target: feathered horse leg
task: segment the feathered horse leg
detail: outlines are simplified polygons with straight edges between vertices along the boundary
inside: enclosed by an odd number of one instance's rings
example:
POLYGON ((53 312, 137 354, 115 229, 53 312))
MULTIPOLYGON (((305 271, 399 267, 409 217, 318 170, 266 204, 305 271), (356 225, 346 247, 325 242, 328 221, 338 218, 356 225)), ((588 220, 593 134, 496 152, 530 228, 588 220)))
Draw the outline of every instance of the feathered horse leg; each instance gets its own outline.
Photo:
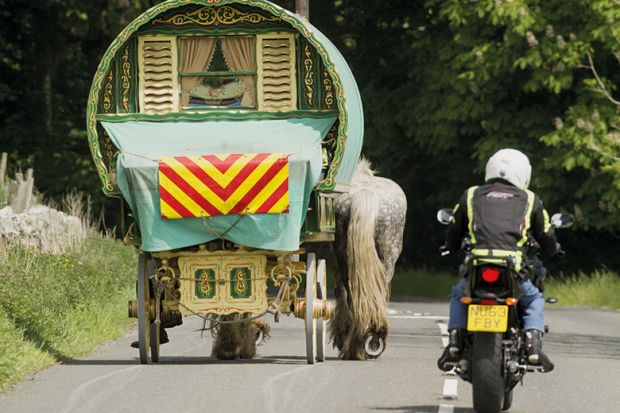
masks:
MULTIPOLYGON (((238 314, 224 315, 219 320, 226 321, 237 321, 233 323, 225 323, 219 324, 212 351, 212 355, 218 359, 223 360, 232 360, 240 358, 250 359, 256 356, 256 329, 257 323, 250 321, 241 321, 251 316, 250 312, 242 315, 238 314)), ((268 336, 268 324, 266 331, 268 336)), ((258 328, 266 328, 262 326, 258 328)))
POLYGON ((384 347, 388 332, 387 309, 388 283, 386 275, 386 270, 377 252, 375 245, 375 237, 376 225, 379 208, 379 197, 372 189, 362 189, 352 194, 349 218, 347 229, 346 249, 348 282, 350 296, 348 297, 350 324, 340 351, 340 357, 345 359, 363 360, 373 355, 366 353, 366 343, 382 341, 384 347))

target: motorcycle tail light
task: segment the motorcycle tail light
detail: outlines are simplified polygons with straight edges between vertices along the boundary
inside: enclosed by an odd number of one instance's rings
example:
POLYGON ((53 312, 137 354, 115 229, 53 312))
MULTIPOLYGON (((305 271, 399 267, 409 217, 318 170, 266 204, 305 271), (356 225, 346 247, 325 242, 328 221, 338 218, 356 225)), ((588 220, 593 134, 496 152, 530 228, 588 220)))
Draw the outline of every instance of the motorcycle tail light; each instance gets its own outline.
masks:
POLYGON ((481 274, 483 280, 488 283, 494 283, 498 281, 501 271, 499 268, 491 267, 486 267, 482 269, 481 274))
POLYGON ((497 300, 493 299, 481 299, 480 302, 483 305, 492 305, 497 304, 497 300))

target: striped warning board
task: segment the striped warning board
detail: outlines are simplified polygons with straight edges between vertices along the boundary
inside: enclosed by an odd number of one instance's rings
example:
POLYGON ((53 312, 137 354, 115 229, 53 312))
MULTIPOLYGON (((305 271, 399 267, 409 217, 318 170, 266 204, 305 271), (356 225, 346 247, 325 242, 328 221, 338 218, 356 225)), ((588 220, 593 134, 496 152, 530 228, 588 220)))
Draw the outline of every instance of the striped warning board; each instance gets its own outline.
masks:
POLYGON ((281 153, 262 153, 260 154, 237 154, 198 156, 163 157, 159 159, 159 182, 161 217, 169 219, 252 213, 252 214, 287 213, 289 208, 289 193, 288 186, 289 166, 287 154, 281 153))

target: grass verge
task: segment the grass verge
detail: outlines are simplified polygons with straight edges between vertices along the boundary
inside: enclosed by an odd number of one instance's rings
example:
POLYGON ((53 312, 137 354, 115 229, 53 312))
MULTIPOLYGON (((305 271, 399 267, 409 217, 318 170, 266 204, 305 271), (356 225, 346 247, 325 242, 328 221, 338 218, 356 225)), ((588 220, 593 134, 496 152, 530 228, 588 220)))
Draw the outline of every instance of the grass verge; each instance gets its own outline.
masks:
POLYGON ((556 297, 560 300, 558 305, 563 306, 576 306, 620 309, 620 275, 607 271, 598 271, 590 275, 580 274, 578 276, 560 277, 552 278, 545 282, 545 295, 556 297))
MULTIPOLYGON (((597 271, 590 275, 584 274, 573 276, 563 276, 549 277, 545 282, 545 296, 550 297, 557 297, 559 301, 558 306, 577 306, 620 309, 620 275, 609 271, 597 271)), ((447 273, 435 272, 424 270, 408 270, 398 272, 393 279, 391 289, 391 297, 407 296, 434 299, 448 300, 451 287, 458 281, 458 277, 447 273)))
POLYGON ((78 356, 90 352, 101 342, 115 338, 122 334, 128 321, 126 310, 126 300, 134 295, 135 252, 116 241, 92 235, 66 253, 55 255, 33 251, 18 245, 0 245, 0 333, 2 338, 0 346, 0 391, 5 390, 25 376, 60 359, 78 356))
POLYGON ((396 273, 392 280, 391 287, 391 296, 395 298, 399 297, 416 297, 440 300, 448 300, 451 288, 458 281, 458 277, 449 273, 439 272, 424 270, 407 270, 396 273))

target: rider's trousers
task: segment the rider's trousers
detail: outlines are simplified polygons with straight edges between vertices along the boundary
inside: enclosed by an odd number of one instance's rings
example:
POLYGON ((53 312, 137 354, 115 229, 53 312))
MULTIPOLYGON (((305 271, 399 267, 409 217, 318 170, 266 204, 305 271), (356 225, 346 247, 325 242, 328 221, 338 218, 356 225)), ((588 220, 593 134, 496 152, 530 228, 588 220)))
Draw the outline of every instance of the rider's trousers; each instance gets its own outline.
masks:
MULTIPOLYGON (((531 329, 535 329, 544 333, 544 304, 545 302, 543 294, 535 287, 529 279, 520 283, 522 289, 522 293, 518 305, 522 308, 524 316, 523 321, 525 330, 531 329)), ((459 299, 465 295, 466 282, 466 278, 461 278, 459 282, 452 287, 450 298, 450 316, 448 324, 448 329, 464 329, 467 325, 467 305, 461 303, 459 299)))

